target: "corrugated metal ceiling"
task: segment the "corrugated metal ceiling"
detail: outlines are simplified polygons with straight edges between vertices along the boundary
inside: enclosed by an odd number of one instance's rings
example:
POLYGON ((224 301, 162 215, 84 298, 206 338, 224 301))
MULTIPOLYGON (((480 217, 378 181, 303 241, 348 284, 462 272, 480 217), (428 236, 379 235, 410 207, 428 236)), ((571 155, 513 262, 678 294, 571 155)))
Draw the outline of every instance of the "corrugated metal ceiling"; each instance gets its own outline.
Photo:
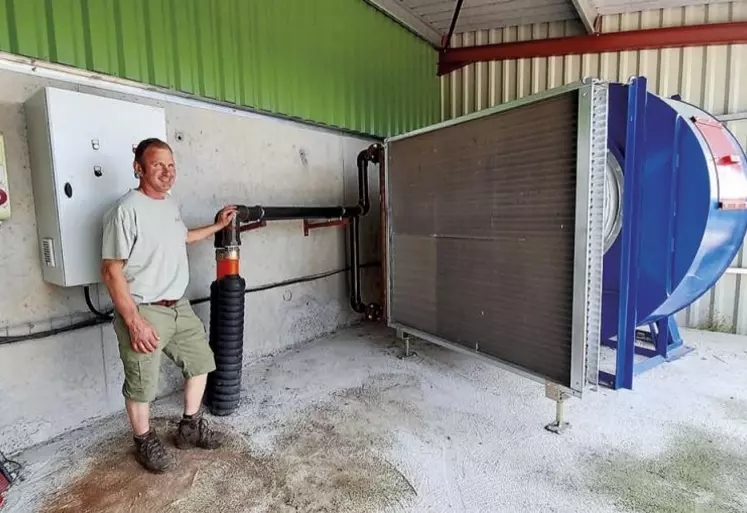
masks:
MULTIPOLYGON (((649 10, 712 4, 729 2, 726 0, 533 0, 464 0, 455 30, 456 34, 477 31, 542 23, 580 20, 579 12, 575 5, 584 10, 586 16, 593 20, 596 16, 649 10)), ((423 37, 435 44, 439 44, 438 38, 447 33, 453 16, 457 0, 371 0, 423 37)))
MULTIPOLYGON (((516 25, 573 19, 577 19, 577 14, 570 0, 511 0, 498 2, 491 0, 465 0, 461 10, 455 32, 462 32, 516 25)), ((403 4, 435 29, 442 33, 447 33, 455 8, 456 0, 401 0, 403 4)))
POLYGON ((663 9, 684 7, 702 5, 711 5, 723 3, 729 3, 729 0, 657 0, 653 1, 649 0, 592 0, 592 3, 600 15, 607 15, 663 9))

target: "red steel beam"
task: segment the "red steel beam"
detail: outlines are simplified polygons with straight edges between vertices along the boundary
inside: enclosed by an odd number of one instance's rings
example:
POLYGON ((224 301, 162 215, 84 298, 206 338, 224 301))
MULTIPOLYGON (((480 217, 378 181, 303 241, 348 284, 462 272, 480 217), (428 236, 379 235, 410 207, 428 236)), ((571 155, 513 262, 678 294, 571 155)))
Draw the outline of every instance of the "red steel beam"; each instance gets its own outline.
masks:
POLYGON ((450 48, 440 53, 438 74, 443 75, 472 63, 479 62, 544 57, 666 48, 741 43, 747 43, 747 22, 731 22, 677 27, 662 28, 555 38, 456 48, 450 48))

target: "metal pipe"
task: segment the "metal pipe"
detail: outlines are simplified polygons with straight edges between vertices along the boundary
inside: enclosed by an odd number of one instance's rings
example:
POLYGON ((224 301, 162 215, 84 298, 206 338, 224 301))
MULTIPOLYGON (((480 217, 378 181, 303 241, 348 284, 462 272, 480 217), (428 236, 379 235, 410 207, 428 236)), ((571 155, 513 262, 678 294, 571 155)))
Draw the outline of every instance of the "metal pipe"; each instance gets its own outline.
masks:
POLYGON ((558 426, 563 426, 564 422, 564 398, 560 398, 560 399, 556 401, 556 422, 558 426))
POLYGON ((369 319, 379 318, 381 307, 375 304, 365 304, 361 298, 360 233, 360 217, 370 212, 370 204, 368 178, 368 162, 381 163, 384 148, 379 144, 374 144, 359 153, 356 160, 358 172, 358 203, 352 206, 307 207, 295 206, 273 206, 269 207, 238 205, 237 214, 233 222, 215 235, 214 244, 219 265, 218 278, 238 274, 238 263, 224 261, 227 254, 238 255, 238 249, 241 244, 241 232, 263 226, 267 221, 296 220, 330 220, 339 225, 341 221, 350 220, 350 245, 351 273, 350 296, 351 306, 356 313, 365 313, 369 319))
POLYGON ((628 31, 621 32, 564 37, 457 48, 451 48, 440 53, 438 74, 443 75, 472 63, 479 62, 595 53, 710 45, 747 43, 747 22, 730 22, 709 24, 628 31))
POLYGON ((223 230, 226 234, 216 234, 215 247, 221 247, 240 244, 241 224, 271 221, 294 220, 324 220, 350 218, 365 215, 369 212, 370 208, 368 177, 368 162, 379 163, 382 151, 381 145, 375 143, 358 154, 357 158, 358 178, 358 201, 356 205, 350 206, 326 206, 316 207, 294 206, 272 206, 266 207, 258 205, 254 206, 239 205, 235 223, 223 230))
POLYGON ((379 165, 380 213, 380 249, 381 269, 380 274, 381 278, 380 283, 381 298, 380 302, 382 315, 386 319, 387 305, 388 297, 387 299, 388 268, 386 255, 386 250, 388 243, 388 224, 386 205, 386 159, 381 157, 379 165))
POLYGON ((331 219, 347 217, 351 217, 356 214, 354 208, 341 206, 319 207, 283 206, 275 206, 267 207, 257 206, 249 207, 243 206, 246 211, 242 218, 242 222, 273 221, 291 220, 312 219, 331 219))
POLYGON ((366 215, 370 209, 368 174, 368 161, 377 164, 381 164, 383 160, 383 147, 379 144, 373 144, 366 149, 359 153, 357 158, 358 178, 358 202, 355 208, 356 215, 366 215))
POLYGON ((369 212, 370 208, 367 166, 367 162, 381 163, 383 148, 376 143, 359 154, 357 159, 358 171, 359 199, 356 210, 359 214, 352 217, 349 230, 350 246, 351 270, 350 303, 353 310, 357 313, 365 313, 370 320, 378 319, 382 313, 380 305, 363 303, 361 295, 360 246, 360 216, 365 215, 369 212))
POLYGON ((359 217, 356 217, 351 220, 349 231, 350 247, 351 269, 350 304, 353 310, 357 313, 365 313, 366 307, 361 298, 361 283, 360 260, 359 222, 359 217))
POLYGON ((219 280, 226 276, 239 275, 240 251, 238 247, 228 247, 216 250, 216 279, 219 280))
MULTIPOLYGON (((244 207, 239 206, 237 209, 237 213, 230 225, 215 233, 214 238, 214 248, 219 249, 240 246, 241 242, 240 236, 241 230, 241 222, 243 221, 245 214, 244 207)), ((215 222, 217 222, 219 214, 218 212, 215 217, 215 222)))
POLYGON ((304 218, 304 235, 309 236, 311 230, 321 228, 337 226, 341 226, 345 225, 349 223, 349 219, 346 218, 342 219, 329 220, 314 222, 310 222, 304 218))
POLYGON ((454 10, 449 30, 442 43, 443 51, 447 50, 449 48, 451 39, 453 35, 459 16, 462 6, 464 0, 458 0, 454 10))
POLYGON ((266 221, 262 220, 263 221, 258 221, 245 224, 240 226, 240 230, 239 228, 240 233, 244 233, 244 232, 258 229, 266 226, 266 221))
POLYGON ((369 190, 367 167, 368 161, 371 157, 369 150, 365 150, 357 156, 358 182, 358 215, 366 215, 370 209, 369 190))

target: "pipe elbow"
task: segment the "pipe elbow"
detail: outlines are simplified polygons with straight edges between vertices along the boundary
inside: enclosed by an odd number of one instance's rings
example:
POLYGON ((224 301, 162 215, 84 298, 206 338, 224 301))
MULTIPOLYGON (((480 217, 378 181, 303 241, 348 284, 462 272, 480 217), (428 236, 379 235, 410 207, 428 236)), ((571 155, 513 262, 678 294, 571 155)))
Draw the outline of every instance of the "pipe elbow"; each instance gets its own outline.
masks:
POLYGON ((359 167, 365 162, 368 161, 377 164, 380 162, 383 149, 381 144, 376 143, 371 145, 367 148, 359 153, 357 159, 357 163, 359 167))
MULTIPOLYGON (((244 205, 237 205, 237 213, 236 217, 239 223, 247 223, 254 220, 252 217, 252 210, 248 207, 244 205)), ((259 209, 261 207, 255 207, 255 209, 259 209)))
POLYGON ((361 314, 365 313, 366 311, 366 306, 361 301, 357 300, 353 297, 350 302, 351 309, 356 313, 361 314))
POLYGON ((359 201, 358 205, 357 206, 361 216, 364 216, 369 212, 370 208, 370 202, 366 200, 367 201, 359 201))
POLYGON ((359 169, 366 163, 367 159, 368 149, 360 152, 357 157, 356 161, 358 169, 359 169))
POLYGON ((370 206, 368 182, 368 162, 379 163, 382 150, 382 146, 378 144, 373 144, 359 153, 357 157, 359 195, 359 199, 357 206, 360 215, 366 215, 370 210, 370 206))
MULTIPOLYGON (((241 216, 240 212, 229 225, 215 233, 214 238, 214 248, 222 248, 234 246, 240 246, 241 242, 240 237, 240 228, 241 216)), ((219 212, 214 219, 216 223, 218 220, 219 212)))

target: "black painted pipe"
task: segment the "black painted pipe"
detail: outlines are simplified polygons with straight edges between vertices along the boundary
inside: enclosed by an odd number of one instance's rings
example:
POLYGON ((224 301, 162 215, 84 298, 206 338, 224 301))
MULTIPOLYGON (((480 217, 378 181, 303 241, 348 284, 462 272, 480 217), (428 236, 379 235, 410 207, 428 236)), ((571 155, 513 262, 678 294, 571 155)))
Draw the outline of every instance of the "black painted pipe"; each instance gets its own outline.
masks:
POLYGON ((358 179, 358 201, 356 205, 348 206, 313 207, 293 206, 253 206, 239 205, 237 215, 233 224, 217 233, 214 238, 214 248, 222 248, 241 245, 241 224, 265 221, 295 220, 302 219, 311 220, 353 218, 368 214, 370 207, 368 176, 368 162, 379 163, 382 148, 377 143, 360 152, 357 157, 358 179))
POLYGON ((360 215, 366 215, 370 209, 368 177, 367 168, 369 159, 370 160, 378 162, 378 150, 373 152, 370 148, 361 152, 360 152, 357 158, 358 178, 358 192, 359 199, 357 207, 358 213, 360 215))
POLYGON ((349 207, 339 206, 325 207, 274 206, 270 207, 255 206, 251 207, 245 207, 247 211, 245 217, 249 220, 246 222, 267 221, 291 220, 298 219, 333 219, 345 217, 352 217, 356 213, 349 207))
POLYGON ((351 221, 349 225, 350 253, 351 284, 350 289, 350 307, 357 313, 365 313, 366 309, 366 305, 362 302, 361 295, 360 249, 359 231, 359 217, 355 217, 351 221))
POLYGON ((356 208, 357 214, 351 219, 349 228, 350 250, 350 267, 351 271, 350 284, 350 306, 356 313, 365 314, 369 320, 377 320, 381 313, 381 306, 373 303, 367 304, 362 301, 361 292, 362 288, 361 281, 360 254, 360 216, 368 214, 370 207, 368 177, 368 161, 379 163, 381 154, 381 146, 374 145, 359 153, 357 158, 359 202, 356 208))

